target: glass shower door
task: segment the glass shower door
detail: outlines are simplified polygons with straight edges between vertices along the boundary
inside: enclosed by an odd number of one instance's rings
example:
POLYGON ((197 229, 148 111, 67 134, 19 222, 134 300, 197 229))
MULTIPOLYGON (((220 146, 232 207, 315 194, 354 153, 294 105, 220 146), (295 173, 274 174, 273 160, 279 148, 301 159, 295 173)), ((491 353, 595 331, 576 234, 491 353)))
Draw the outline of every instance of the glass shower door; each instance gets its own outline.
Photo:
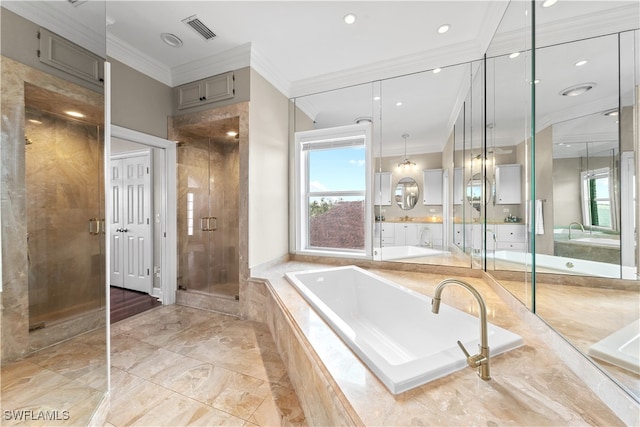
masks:
POLYGON ((239 154, 237 142, 229 137, 201 136, 186 132, 181 135, 178 150, 178 285, 180 290, 195 291, 225 297, 236 298, 238 294, 239 268, 237 253, 238 247, 238 210, 239 154))
POLYGON ((68 118, 41 110, 27 107, 25 129, 27 216, 28 272, 29 294, 29 318, 30 330, 42 328, 53 322, 84 314, 105 306, 104 278, 104 234, 103 177, 102 172, 103 147, 102 126, 68 118))

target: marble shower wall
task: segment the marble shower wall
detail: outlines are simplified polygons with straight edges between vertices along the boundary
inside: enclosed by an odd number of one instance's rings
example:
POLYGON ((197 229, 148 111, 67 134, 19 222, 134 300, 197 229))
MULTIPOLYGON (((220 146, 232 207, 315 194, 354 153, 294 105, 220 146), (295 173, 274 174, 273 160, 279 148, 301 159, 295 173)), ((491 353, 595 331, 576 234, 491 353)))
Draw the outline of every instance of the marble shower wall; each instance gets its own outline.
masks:
POLYGON ((104 234, 93 235, 88 232, 88 218, 103 218, 103 177, 102 168, 103 156, 102 127, 54 115, 40 110, 30 109, 27 98, 27 119, 25 123, 27 229, 28 237, 29 313, 31 326, 57 320, 105 306, 104 279, 104 234))
MULTIPOLYGON (((103 108, 104 102, 103 95, 83 88, 5 57, 0 57, 1 77, 1 109, 2 113, 0 155, 2 163, 0 182, 1 191, 2 261, 3 289, 1 294, 2 302, 2 320, 1 341, 2 363, 20 359, 33 350, 30 345, 29 322, 29 299, 27 229, 27 199, 25 159, 25 82, 94 108, 103 108)), ((106 321, 106 314, 102 312, 102 322, 106 321)))

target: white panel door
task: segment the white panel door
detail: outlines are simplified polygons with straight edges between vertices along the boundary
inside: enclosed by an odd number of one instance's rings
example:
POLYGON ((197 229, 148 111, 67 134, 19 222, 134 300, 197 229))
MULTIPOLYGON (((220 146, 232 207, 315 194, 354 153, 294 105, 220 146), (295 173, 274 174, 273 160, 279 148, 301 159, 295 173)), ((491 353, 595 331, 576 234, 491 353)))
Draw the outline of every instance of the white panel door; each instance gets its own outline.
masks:
POLYGON ((150 214, 151 210, 150 183, 150 167, 149 154, 117 159, 112 159, 112 202, 113 209, 112 216, 113 220, 110 228, 112 243, 112 259, 111 284, 133 290, 150 293, 152 289, 151 262, 152 256, 150 214), (114 176, 121 176, 120 182, 114 176))

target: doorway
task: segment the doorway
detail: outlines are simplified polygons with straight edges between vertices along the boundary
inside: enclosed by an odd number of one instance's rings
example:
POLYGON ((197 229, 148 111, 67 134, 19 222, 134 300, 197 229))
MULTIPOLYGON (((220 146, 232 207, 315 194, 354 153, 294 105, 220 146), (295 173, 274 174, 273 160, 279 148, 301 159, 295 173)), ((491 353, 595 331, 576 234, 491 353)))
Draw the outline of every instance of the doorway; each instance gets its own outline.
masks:
POLYGON ((151 149, 139 150, 112 155, 110 159, 110 180, 111 214, 109 226, 109 234, 111 238, 111 268, 110 285, 148 294, 152 294, 153 239, 151 217, 153 212, 151 187, 152 167, 150 161, 151 149))
MULTIPOLYGON (((109 284, 117 286, 116 290, 134 289, 152 297, 165 305, 175 304, 176 284, 176 144, 171 141, 121 127, 112 125, 109 148, 111 163, 108 186, 109 195, 106 220, 108 227, 107 251, 109 270, 109 284), (133 270, 138 272, 139 280, 134 281, 125 274, 118 277, 115 264, 120 262, 120 271, 127 271, 130 260, 134 261, 133 270), (138 223, 145 231, 133 231, 129 223, 138 223), (133 251, 138 253, 132 257, 126 255, 133 251), (129 241, 123 247, 118 241, 129 241), (117 202, 121 194, 123 201, 117 202)), ((119 292, 116 299, 111 294, 111 304, 127 300, 119 292)))

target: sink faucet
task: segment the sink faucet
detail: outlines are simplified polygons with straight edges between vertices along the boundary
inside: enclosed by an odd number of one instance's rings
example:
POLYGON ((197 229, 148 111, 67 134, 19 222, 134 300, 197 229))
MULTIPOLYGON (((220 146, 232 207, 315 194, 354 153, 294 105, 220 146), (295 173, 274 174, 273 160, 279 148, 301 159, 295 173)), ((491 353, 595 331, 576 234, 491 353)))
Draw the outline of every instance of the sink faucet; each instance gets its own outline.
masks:
POLYGON ((477 368, 477 372, 481 379, 486 380, 491 379, 490 374, 490 353, 488 345, 488 338, 486 312, 486 305, 483 298, 477 290, 465 282, 455 279, 445 279, 439 283, 435 290, 435 294, 432 300, 432 312, 436 315, 439 311, 442 292, 447 285, 452 284, 458 285, 468 290, 474 296, 478 303, 480 315, 480 343, 479 345, 480 353, 472 356, 468 352, 458 339, 457 343, 465 355, 469 367, 477 368))
POLYGON ((419 241, 420 246, 433 247, 433 244, 431 240, 431 231, 429 227, 424 227, 421 229, 419 241), (423 240, 424 234, 426 232, 428 232, 429 238, 427 241, 423 240))
POLYGON ((571 238, 572 225, 578 225, 583 233, 585 232, 584 227, 581 223, 575 222, 571 222, 569 226, 569 233, 568 239, 572 239, 571 238))

